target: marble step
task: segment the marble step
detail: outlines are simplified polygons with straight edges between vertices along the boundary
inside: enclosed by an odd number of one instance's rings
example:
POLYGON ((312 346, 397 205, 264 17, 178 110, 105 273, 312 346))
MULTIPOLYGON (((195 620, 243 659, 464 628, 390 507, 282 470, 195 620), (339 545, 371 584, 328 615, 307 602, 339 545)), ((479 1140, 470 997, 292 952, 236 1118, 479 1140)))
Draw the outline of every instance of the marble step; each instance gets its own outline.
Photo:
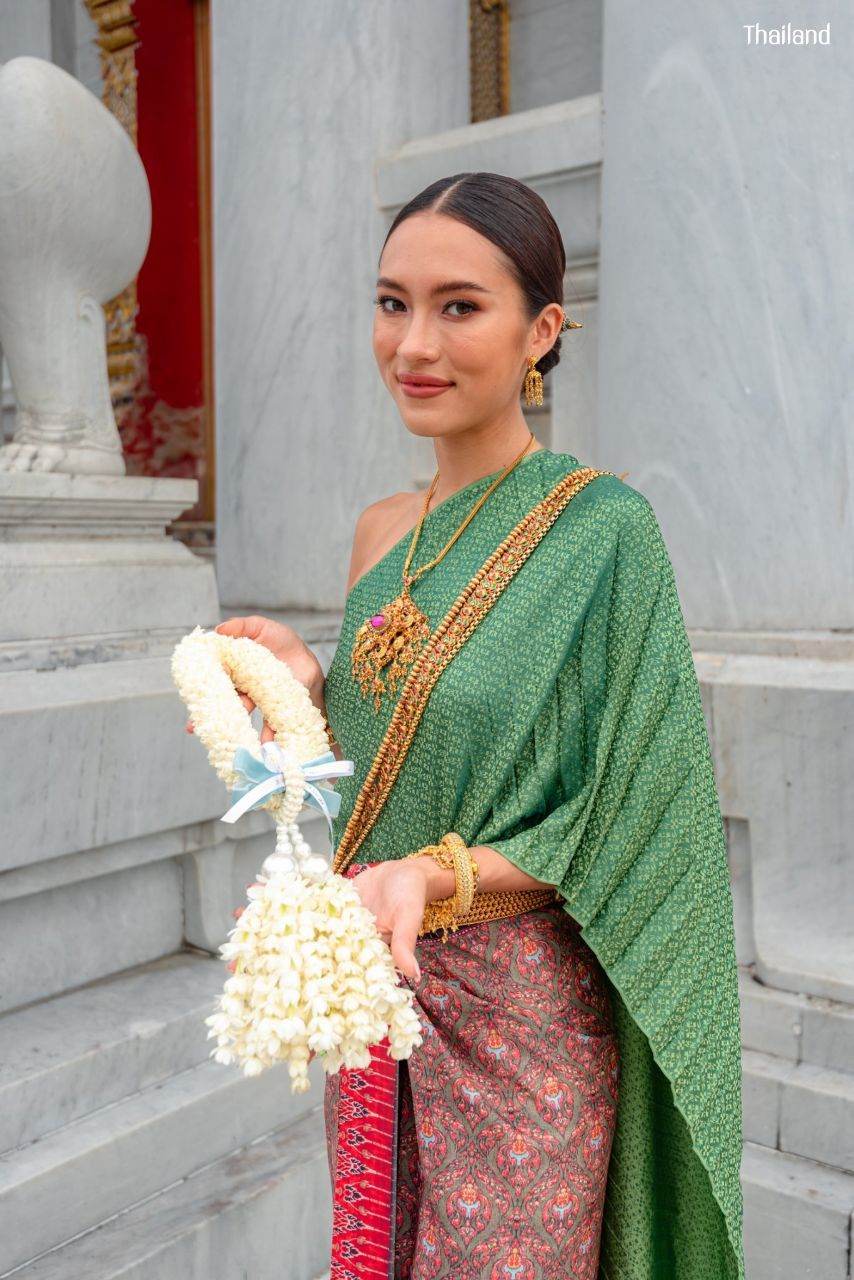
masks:
POLYGON ((0 1153, 25 1145, 59 1127, 208 1059, 214 1041, 208 1039, 205 1021, 228 974, 221 957, 183 951, 6 1014, 0 1020, 0 1153))
POLYGON ((73 1239, 2 1275, 21 1280, 239 1280, 313 1280, 328 1271, 331 1230, 331 1195, 321 1107, 317 1107, 294 1124, 283 1127, 222 1158, 73 1239))
POLYGON ((36 1141, 0 1156, 0 1274, 89 1228, 265 1134, 293 1122, 322 1102, 323 1071, 319 1063, 312 1063, 312 1088, 303 1095, 292 1095, 287 1067, 280 1065, 255 1077, 244 1077, 236 1065, 225 1066, 211 1059, 55 1130, 36 1141))
POLYGON ((852 1216, 854 1212, 854 1176, 821 1163, 745 1142, 741 1170, 741 1180, 744 1196, 744 1229, 746 1274, 749 1280, 853 1280, 854 1258, 852 1254, 852 1216))
POLYGON ((755 978, 750 970, 742 967, 739 973, 739 990, 742 1044, 745 1048, 777 1056, 795 1062, 803 1062, 832 1070, 854 1072, 854 1006, 833 999, 785 991, 764 985, 755 978))
MULTIPOLYGON (((0 1276, 26 1280, 228 1280, 240 1275, 260 1280, 328 1280, 328 1271, 319 1272, 328 1254, 331 1200, 320 1107, 296 1123, 271 1133, 62 1245, 0 1276)), ((753 1280, 852 1280, 848 1266, 851 1222, 854 1211, 854 1176, 807 1159, 745 1143, 741 1175, 744 1196, 747 1275, 753 1280)))
POLYGON ((854 1074, 831 1070, 806 1063, 792 1063, 772 1055, 742 1050, 742 1091, 745 1140, 773 1149, 818 1161, 848 1173, 854 1173, 854 1074))

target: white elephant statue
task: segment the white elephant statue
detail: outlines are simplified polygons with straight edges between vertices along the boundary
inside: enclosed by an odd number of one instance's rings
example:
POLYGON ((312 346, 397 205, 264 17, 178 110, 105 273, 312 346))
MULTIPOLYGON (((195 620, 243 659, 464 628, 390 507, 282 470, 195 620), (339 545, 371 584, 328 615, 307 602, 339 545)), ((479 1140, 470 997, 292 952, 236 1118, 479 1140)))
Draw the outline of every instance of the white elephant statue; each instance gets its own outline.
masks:
POLYGON ((122 475, 126 471, 109 390, 103 304, 117 296, 135 276, 145 257, 151 231, 151 198, 146 174, 138 153, 120 123, 88 89, 61 68, 40 58, 21 56, 0 65, 0 344, 6 356, 17 403, 16 429, 12 442, 0 448, 0 470, 122 475))

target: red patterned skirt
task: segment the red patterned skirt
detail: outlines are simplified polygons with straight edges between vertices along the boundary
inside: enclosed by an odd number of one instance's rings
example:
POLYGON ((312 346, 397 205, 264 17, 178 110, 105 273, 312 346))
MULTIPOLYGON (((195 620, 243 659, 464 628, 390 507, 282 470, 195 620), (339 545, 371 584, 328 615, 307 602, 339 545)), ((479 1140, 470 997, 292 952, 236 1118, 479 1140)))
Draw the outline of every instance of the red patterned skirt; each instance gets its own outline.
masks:
MULTIPOLYGON (((424 1041, 406 1061, 388 1059, 386 1039, 374 1050, 370 1069, 345 1069, 326 1078, 324 1104, 328 1160, 333 1189, 333 1240, 331 1280, 596 1280, 608 1167, 616 1117, 620 1068, 617 1040, 604 973, 573 919, 559 903, 508 918, 462 927, 443 942, 439 933, 418 940, 421 981, 406 980, 413 990, 424 1041)), ((370 864, 357 864, 344 874, 356 874, 370 864)))

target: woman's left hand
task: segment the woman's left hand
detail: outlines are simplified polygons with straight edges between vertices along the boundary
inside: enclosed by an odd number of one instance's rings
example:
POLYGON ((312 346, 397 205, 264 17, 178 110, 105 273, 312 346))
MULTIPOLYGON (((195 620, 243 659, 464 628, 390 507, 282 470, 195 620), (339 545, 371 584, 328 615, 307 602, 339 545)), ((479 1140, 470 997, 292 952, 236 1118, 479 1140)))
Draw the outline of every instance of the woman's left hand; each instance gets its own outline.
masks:
POLYGON ((415 948, 428 898, 428 873, 418 859, 394 859, 369 867, 355 876, 353 882, 362 902, 374 915, 379 933, 389 945, 395 965, 405 976, 420 982, 421 974, 415 954, 415 948))

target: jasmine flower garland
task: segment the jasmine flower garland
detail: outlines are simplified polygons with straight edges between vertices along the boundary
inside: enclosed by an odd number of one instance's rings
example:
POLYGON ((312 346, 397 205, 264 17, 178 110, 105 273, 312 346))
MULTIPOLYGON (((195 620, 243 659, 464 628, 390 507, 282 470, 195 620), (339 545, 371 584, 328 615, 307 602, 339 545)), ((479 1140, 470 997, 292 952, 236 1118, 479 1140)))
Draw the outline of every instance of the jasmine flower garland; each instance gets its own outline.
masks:
POLYGON ((307 781, 301 766, 329 752, 324 718, 285 662, 254 641, 196 628, 176 645, 171 664, 173 679, 187 707, 194 729, 218 775, 233 788, 243 775, 235 763, 243 749, 259 762, 264 754, 259 736, 236 690, 250 695, 274 730, 276 763, 281 773, 279 788, 251 806, 269 808, 277 823, 276 853, 265 860, 257 881, 247 889, 248 902, 220 950, 231 970, 213 1014, 205 1019, 218 1043, 210 1055, 222 1063, 238 1062, 245 1075, 255 1075, 279 1061, 288 1062, 293 1093, 309 1089, 307 1069, 312 1053, 319 1054, 327 1073, 370 1065, 370 1047, 388 1036, 390 1057, 405 1059, 422 1040, 411 989, 399 983, 389 948, 380 936, 373 914, 363 905, 352 881, 332 872, 326 858, 313 854, 294 821, 305 803, 307 781))

